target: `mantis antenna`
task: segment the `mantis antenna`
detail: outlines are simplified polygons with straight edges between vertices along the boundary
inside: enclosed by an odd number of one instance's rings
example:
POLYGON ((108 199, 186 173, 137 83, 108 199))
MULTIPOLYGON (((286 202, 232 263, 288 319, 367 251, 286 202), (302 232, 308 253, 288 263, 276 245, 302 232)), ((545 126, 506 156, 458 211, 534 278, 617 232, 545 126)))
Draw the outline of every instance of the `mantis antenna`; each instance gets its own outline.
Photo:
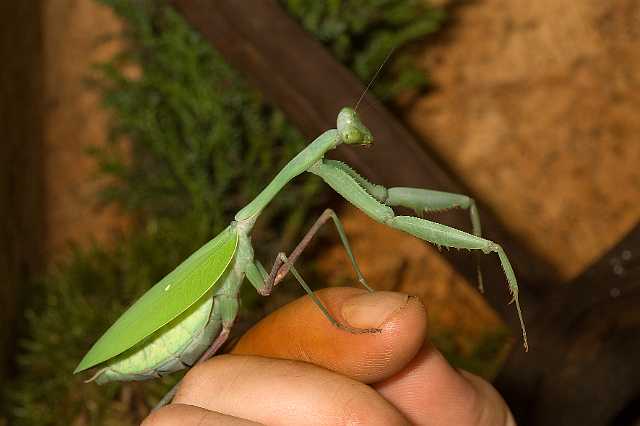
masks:
POLYGON ((380 72, 384 66, 386 64, 393 53, 395 49, 395 45, 388 53, 383 61, 368 84, 364 91, 363 91, 354 108, 354 111, 357 111, 358 108, 365 95, 371 87, 377 78, 380 72))

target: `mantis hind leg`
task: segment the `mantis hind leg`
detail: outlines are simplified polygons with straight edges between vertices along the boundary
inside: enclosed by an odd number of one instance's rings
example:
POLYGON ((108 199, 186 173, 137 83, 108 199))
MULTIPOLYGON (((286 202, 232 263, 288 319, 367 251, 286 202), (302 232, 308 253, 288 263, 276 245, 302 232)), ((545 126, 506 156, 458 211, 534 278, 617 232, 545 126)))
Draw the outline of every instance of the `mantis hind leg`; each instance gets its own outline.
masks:
MULTIPOLYGON (((213 356, 224 344, 228 338, 230 333, 230 328, 223 328, 218 336, 217 336, 212 345, 201 357, 194 365, 198 364, 205 361, 213 356)), ((172 401, 175 396, 180 385, 182 380, 181 380, 173 386, 153 408, 152 411, 155 411, 167 405, 172 401)))
MULTIPOLYGON (((222 321, 222 329, 211 345, 199 358, 193 365, 196 365, 209 359, 216 354, 228 339, 232 327, 237 315, 238 309, 238 298, 225 295, 218 295, 214 300, 214 305, 211 316, 211 321, 222 321)), ((170 403, 175 396, 182 380, 181 380, 173 386, 154 407, 152 411, 157 410, 170 403)))

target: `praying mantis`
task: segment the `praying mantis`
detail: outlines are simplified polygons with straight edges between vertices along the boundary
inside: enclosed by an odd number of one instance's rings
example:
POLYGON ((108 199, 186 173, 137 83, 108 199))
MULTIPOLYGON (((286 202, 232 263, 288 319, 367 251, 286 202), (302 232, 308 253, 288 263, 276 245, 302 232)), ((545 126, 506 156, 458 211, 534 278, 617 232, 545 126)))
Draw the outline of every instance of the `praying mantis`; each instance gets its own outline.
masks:
MULTIPOLYGON (((373 136, 361 121, 353 108, 345 107, 338 114, 336 128, 325 131, 291 160, 284 167, 256 198, 238 212, 228 227, 194 253, 138 299, 98 340, 79 363, 73 374, 95 367, 101 367, 91 380, 98 382, 141 380, 163 376, 204 361, 214 355, 228 338, 238 312, 240 287, 246 278, 260 295, 268 296, 276 285, 290 272, 332 324, 350 333, 376 333, 378 329, 355 329, 337 321, 309 287, 293 265, 321 226, 332 219, 360 283, 368 290, 372 291, 360 271, 341 223, 334 211, 328 209, 321 215, 290 255, 279 252, 269 274, 255 257, 250 234, 261 213, 288 182, 305 171, 317 175, 346 200, 380 223, 436 245, 498 254, 520 322, 525 350, 528 349, 525 327, 518 299, 518 287, 515 274, 504 250, 499 244, 481 237, 479 215, 474 201, 468 196, 425 189, 400 187, 386 188, 368 181, 345 163, 324 158, 325 154, 342 144, 368 146, 373 143, 373 136), (409 208, 420 214, 432 211, 459 208, 470 210, 473 234, 418 217, 395 215, 393 208, 397 206, 409 208)), ((169 403, 176 387, 159 404, 169 403)))

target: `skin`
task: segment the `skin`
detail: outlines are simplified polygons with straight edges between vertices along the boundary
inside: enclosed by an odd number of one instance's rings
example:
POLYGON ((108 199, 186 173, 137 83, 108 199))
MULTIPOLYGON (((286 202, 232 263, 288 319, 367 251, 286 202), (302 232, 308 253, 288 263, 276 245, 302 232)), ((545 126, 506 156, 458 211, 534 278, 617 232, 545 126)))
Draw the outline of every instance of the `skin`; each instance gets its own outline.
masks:
POLYGON ((385 292, 370 293, 356 288, 331 288, 317 293, 336 317, 356 328, 382 328, 382 333, 354 335, 338 329, 330 324, 308 297, 301 298, 275 312, 256 325, 241 338, 230 355, 218 356, 192 369, 185 377, 173 403, 155 412, 143 422, 143 426, 159 426, 179 424, 183 426, 276 424, 283 425, 351 425, 356 424, 379 425, 516 425, 510 411, 495 389, 483 379, 466 372, 454 369, 428 341, 426 309, 419 300, 399 293, 385 292))

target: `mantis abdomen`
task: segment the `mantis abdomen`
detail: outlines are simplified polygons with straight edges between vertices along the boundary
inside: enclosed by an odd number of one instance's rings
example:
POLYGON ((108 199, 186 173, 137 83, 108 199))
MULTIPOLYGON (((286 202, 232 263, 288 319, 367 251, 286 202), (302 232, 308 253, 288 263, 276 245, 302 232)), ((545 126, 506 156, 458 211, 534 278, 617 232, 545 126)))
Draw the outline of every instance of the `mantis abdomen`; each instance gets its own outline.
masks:
POLYGON ((160 377, 192 366, 207 349, 215 337, 219 334, 221 327, 221 319, 219 313, 213 312, 214 297, 206 297, 172 322, 130 350, 115 358, 110 362, 93 377, 100 384, 112 381, 124 381, 143 380, 160 377))

